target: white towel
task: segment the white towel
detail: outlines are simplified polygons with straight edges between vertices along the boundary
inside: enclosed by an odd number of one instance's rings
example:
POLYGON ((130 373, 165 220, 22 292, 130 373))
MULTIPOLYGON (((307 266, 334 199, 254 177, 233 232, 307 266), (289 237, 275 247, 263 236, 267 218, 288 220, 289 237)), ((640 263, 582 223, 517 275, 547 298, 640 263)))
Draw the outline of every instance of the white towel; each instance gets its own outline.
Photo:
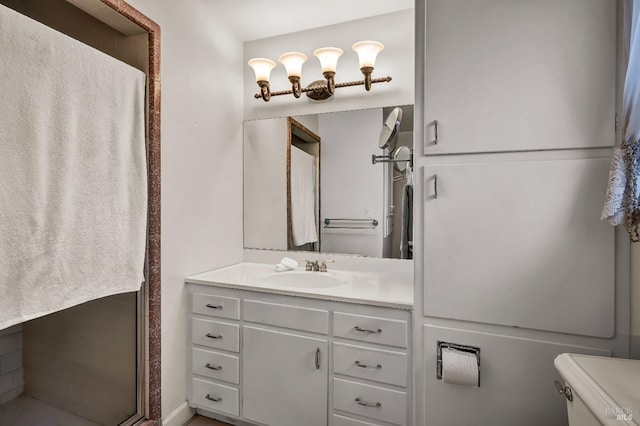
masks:
POLYGON ((308 243, 316 242, 318 240, 316 228, 315 205, 315 158, 311 155, 291 145, 291 172, 290 176, 291 192, 291 217, 293 242, 296 247, 308 243))
POLYGON ((139 290, 143 279, 146 233, 146 163, 144 126, 145 78, 143 73, 98 51, 0 5, 0 329, 90 300, 114 294, 139 290))

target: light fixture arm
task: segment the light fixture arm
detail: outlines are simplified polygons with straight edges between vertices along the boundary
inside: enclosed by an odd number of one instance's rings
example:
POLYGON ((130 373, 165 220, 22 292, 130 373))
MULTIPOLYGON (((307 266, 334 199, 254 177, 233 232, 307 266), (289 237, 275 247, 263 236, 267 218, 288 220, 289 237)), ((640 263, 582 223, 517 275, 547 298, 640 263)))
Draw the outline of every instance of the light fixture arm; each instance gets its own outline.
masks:
POLYGON ((372 73, 374 68, 372 67, 363 67, 362 66, 361 71, 364 77, 364 84, 366 92, 371 90, 372 80, 372 73))
MULTIPOLYGON (((365 80, 357 80, 359 81, 354 81, 339 83, 335 83, 335 88, 350 87, 366 84, 365 80)), ((371 84, 381 83, 393 81, 391 76, 387 76, 380 78, 371 78, 371 84)), ((314 98, 308 94, 311 92, 317 91, 320 89, 316 86, 310 85, 309 86, 300 88, 301 93, 307 93, 309 97, 314 98)), ((270 96, 275 96, 288 95, 293 94, 293 90, 286 90, 282 91, 278 91, 270 92, 270 96)), ((258 99, 262 98, 262 94, 255 94, 254 98, 258 99)), ((329 92, 325 86, 321 88, 324 92, 329 92)))
POLYGON ((295 98, 299 98, 301 96, 302 90, 300 83, 300 77, 295 76, 291 76, 289 77, 288 78, 292 85, 292 88, 291 93, 293 94, 295 98))
POLYGON ((336 86, 334 76, 335 78, 335 72, 329 71, 325 71, 323 74, 327 82, 327 92, 331 95, 335 94, 335 90, 336 86))
POLYGON ((270 86, 268 81, 262 81, 262 80, 257 82, 261 90, 260 94, 256 94, 256 98, 262 98, 265 102, 269 101, 271 97, 270 86))

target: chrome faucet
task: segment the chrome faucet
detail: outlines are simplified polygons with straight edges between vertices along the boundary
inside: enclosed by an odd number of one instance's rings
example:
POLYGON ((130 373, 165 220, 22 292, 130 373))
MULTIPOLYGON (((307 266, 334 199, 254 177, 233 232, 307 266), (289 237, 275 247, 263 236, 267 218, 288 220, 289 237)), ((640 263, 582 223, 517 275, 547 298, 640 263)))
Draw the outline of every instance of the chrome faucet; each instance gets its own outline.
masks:
POLYGON ((319 261, 315 261, 303 260, 306 262, 305 267, 306 271, 312 271, 316 272, 320 270, 319 261))
POLYGON ((322 262, 319 268, 319 271, 322 272, 327 272, 327 263, 332 263, 335 261, 333 260, 326 260, 322 262))
POLYGON ((333 260, 323 260, 321 264, 319 260, 313 261, 307 260, 303 260, 306 262, 305 265, 305 270, 307 271, 320 272, 327 272, 327 263, 332 263, 335 261, 333 260))

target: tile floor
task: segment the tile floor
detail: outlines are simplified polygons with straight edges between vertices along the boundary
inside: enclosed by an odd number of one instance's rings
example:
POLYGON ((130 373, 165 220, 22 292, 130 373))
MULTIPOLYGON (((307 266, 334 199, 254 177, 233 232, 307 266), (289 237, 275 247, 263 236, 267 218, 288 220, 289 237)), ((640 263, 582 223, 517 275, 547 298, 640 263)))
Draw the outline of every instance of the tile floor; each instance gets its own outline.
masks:
POLYGON ((216 420, 211 419, 201 416, 197 415, 191 419, 185 426, 229 426, 228 424, 220 422, 216 420))
POLYGON ((0 426, 99 426, 98 424, 63 411, 46 404, 30 397, 23 395, 4 404, 0 404, 0 426))

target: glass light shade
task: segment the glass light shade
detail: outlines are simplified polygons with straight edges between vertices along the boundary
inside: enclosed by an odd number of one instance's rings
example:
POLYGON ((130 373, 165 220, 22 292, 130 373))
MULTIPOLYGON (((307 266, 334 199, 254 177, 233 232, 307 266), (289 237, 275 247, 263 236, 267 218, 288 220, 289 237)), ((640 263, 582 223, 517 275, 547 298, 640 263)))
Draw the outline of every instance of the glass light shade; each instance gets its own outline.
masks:
POLYGON ((287 76, 290 77, 294 76, 297 77, 301 77, 301 72, 303 63, 307 61, 307 56, 302 53, 298 52, 289 52, 282 54, 279 58, 279 62, 283 64, 287 71, 287 76))
POLYGON ((342 49, 333 47, 326 47, 315 50, 313 53, 319 60, 321 64, 322 72, 336 72, 338 59, 344 53, 342 49))
POLYGON ((276 66, 275 62, 269 59, 265 58, 253 58, 248 61, 248 65, 252 67, 254 71, 257 82, 262 81, 269 81, 270 74, 272 69, 276 66))
POLYGON ((375 61, 378 53, 384 49, 384 45, 382 43, 375 41, 361 41, 353 44, 352 49, 358 54, 359 60, 359 64, 360 68, 368 67, 373 68, 375 67, 375 61))

